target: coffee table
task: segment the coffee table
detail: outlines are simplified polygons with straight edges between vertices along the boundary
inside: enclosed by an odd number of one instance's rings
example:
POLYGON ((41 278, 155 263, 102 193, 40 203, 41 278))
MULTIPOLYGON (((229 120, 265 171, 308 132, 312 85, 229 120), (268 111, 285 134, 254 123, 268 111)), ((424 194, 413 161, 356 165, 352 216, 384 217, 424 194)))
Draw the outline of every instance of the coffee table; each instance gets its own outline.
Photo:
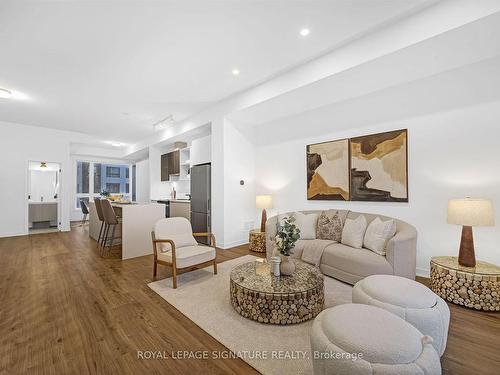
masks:
POLYGON ((260 275, 256 273, 254 262, 249 262, 236 267, 231 271, 230 280, 230 297, 233 308, 243 317, 263 323, 285 325, 300 323, 313 318, 323 310, 324 302, 324 277, 318 268, 297 260, 290 260, 296 263, 296 272, 291 276, 274 277, 268 269, 260 275))

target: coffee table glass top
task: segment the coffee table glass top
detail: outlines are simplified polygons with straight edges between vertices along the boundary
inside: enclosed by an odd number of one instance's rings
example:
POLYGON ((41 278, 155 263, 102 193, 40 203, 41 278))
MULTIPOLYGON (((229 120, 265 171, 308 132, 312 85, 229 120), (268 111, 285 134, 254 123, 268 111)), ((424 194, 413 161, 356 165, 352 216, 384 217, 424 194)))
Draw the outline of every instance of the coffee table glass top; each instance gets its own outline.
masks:
POLYGON ((466 267, 459 265, 458 261, 458 257, 446 256, 439 256, 437 257, 432 257, 431 259, 432 263, 434 263, 443 267, 450 268, 459 271, 477 274, 486 275, 500 275, 500 267, 493 264, 481 261, 476 261, 476 267, 466 267))
POLYGON ((296 270, 292 276, 284 276, 276 277, 268 270, 262 274, 255 274, 255 262, 249 262, 236 267, 231 272, 230 278, 232 282, 243 288, 254 291, 263 293, 280 294, 284 294, 304 292, 317 287, 323 284, 324 277, 316 267, 296 260, 290 260, 295 262, 296 266, 296 270))

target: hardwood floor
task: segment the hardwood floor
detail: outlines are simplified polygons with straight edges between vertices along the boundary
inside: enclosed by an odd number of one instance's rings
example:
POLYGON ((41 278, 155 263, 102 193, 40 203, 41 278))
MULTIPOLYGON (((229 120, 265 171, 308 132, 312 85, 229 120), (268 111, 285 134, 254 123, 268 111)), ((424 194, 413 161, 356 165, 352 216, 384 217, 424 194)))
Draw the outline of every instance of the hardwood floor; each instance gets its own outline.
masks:
MULTIPOLYGON (((124 261, 117 258, 103 259, 98 256, 95 244, 87 235, 87 227, 77 226, 71 232, 42 234, 22 237, 0 238, 0 374, 171 374, 252 374, 257 372, 243 361, 236 359, 139 359, 136 351, 160 351, 169 354, 174 351, 195 350, 217 351, 226 349, 146 286, 152 279, 152 257, 148 256, 124 261)), ((473 311, 450 305, 452 317, 447 349, 442 361, 445 374, 494 374, 500 371, 500 315, 473 311)), ((247 254, 247 246, 218 251, 216 259, 220 262, 247 254)), ((159 278, 168 277, 168 272, 165 267, 159 267, 159 278)))

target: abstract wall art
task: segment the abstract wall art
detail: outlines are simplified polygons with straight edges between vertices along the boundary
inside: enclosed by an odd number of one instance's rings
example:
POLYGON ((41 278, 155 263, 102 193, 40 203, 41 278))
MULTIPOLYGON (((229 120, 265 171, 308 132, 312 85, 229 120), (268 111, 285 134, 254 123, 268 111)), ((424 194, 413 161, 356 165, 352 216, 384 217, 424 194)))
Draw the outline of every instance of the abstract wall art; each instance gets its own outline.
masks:
POLYGON ((346 201, 350 200, 349 155, 349 139, 338 140, 309 145, 306 147, 307 159, 307 200, 342 200, 346 201))
POLYGON ((351 166, 350 199, 354 201, 399 202, 408 202, 407 140, 407 129, 356 137, 350 139, 351 166))

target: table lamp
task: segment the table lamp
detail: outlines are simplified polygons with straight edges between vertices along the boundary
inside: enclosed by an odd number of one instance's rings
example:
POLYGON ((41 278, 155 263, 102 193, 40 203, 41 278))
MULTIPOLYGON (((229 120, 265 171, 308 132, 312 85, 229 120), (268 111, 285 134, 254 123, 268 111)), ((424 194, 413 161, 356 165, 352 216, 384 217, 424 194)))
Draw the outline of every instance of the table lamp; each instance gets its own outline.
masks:
POLYGON ((449 201, 448 206, 447 222, 450 224, 462 225, 462 233, 458 261, 461 266, 468 267, 475 267, 476 263, 474 248, 472 226, 494 226, 494 215, 492 201, 485 199, 465 198, 463 199, 453 199, 449 201))
POLYGON ((266 210, 272 208, 272 196, 270 195, 257 195, 256 198, 256 206, 258 209, 262 209, 261 225, 260 230, 261 232, 265 232, 265 227, 267 219, 267 215, 266 210))

